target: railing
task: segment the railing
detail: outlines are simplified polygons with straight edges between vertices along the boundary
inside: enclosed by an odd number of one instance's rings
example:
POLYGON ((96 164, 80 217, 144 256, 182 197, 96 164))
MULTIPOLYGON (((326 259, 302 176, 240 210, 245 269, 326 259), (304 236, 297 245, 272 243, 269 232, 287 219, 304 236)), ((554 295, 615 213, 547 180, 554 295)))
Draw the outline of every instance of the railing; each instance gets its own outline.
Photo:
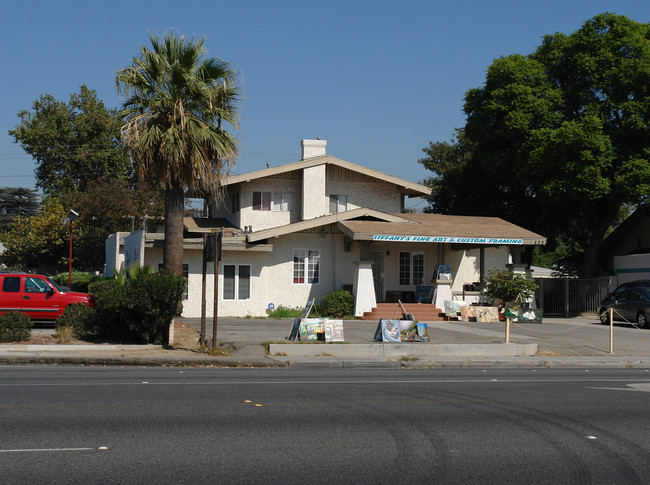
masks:
POLYGON ((611 277, 603 277, 591 279, 565 278, 535 278, 538 288, 535 295, 538 308, 542 308, 544 316, 574 316, 582 314, 597 314, 600 302, 606 297, 609 292, 611 277))

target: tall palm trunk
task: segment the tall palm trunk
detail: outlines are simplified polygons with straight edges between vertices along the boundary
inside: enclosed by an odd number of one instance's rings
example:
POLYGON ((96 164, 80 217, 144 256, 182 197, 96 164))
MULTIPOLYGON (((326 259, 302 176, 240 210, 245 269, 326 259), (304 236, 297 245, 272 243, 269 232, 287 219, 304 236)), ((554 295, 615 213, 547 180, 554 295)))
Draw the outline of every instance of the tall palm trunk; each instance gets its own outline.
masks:
POLYGON ((184 192, 180 183, 174 180, 170 186, 166 187, 165 194, 165 234, 164 257, 164 267, 178 274, 182 274, 183 262, 183 226, 184 204, 184 192))

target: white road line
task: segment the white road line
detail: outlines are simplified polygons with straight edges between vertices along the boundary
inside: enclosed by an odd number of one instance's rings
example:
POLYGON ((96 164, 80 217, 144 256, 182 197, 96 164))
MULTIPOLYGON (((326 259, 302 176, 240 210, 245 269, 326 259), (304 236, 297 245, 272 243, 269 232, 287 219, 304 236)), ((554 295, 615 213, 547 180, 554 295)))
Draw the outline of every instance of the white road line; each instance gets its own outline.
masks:
MULTIPOLYGON (((486 378, 482 379, 418 379, 356 380, 314 380, 238 381, 167 381, 155 382, 149 381, 145 384, 153 386, 182 386, 241 385, 252 385, 256 386, 264 385, 344 385, 407 384, 437 384, 458 383, 477 384, 495 382, 495 378, 486 378)), ((500 377, 497 382, 504 383, 578 383, 587 384, 591 383, 622 382, 628 382, 650 383, 648 378, 631 379, 627 378, 573 378, 566 379, 560 378, 545 378, 541 379, 531 378, 520 379, 504 377, 500 377)), ((0 383, 0 388, 5 387, 83 387, 106 386, 141 386, 144 382, 108 382, 44 383, 0 383)))
POLYGON ((38 452, 66 452, 77 451, 75 452, 84 451, 91 451, 96 449, 94 448, 48 448, 44 449, 14 449, 4 450, 0 449, 0 453, 17 453, 38 452))
POLYGON ((631 391, 650 392, 650 383, 640 382, 642 383, 635 383, 627 384, 627 388, 614 388, 598 387, 593 389, 609 390, 624 391, 631 391))

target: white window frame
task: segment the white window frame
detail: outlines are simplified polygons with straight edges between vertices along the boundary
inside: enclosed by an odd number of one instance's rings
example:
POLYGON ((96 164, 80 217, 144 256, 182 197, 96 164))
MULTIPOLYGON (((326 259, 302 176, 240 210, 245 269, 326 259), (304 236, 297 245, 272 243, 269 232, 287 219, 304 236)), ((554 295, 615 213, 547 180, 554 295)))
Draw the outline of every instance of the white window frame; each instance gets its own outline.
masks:
POLYGON ((250 301, 252 298, 252 270, 250 264, 222 264, 222 286, 221 297, 223 301, 250 301), (226 286, 225 284, 226 280, 225 267, 234 267, 234 279, 233 283, 234 287, 234 298, 226 298, 225 294, 226 286), (248 266, 248 298, 240 298, 240 268, 248 266))
POLYGON ((272 207, 273 193, 269 191, 253 191, 253 203, 251 207, 255 211, 271 211, 272 207), (259 208, 255 208, 255 194, 260 194, 260 201, 259 208), (265 194, 268 198, 268 208, 265 208, 265 194))
POLYGON ((330 209, 330 213, 339 213, 347 211, 347 194, 330 194, 329 197, 330 209))
POLYGON ((274 192, 272 196, 272 211, 277 212, 287 212, 291 211, 292 207, 292 192, 274 192))
POLYGON ((302 285, 306 284, 311 285, 320 285, 320 249, 293 248, 292 276, 292 281, 294 285, 302 285))
POLYGON ((412 269, 411 262, 411 251, 399 251, 398 256, 398 286, 410 286, 411 284, 412 269), (406 272, 408 273, 404 279, 402 272, 406 272), (408 255, 405 260, 403 256, 404 254, 408 255), (405 261, 406 265, 403 264, 405 261))
POLYGON ((425 261, 424 252, 420 251, 412 252, 412 263, 411 267, 412 283, 414 285, 424 285, 425 265, 425 261), (421 257, 421 261, 416 265, 416 257, 421 257))

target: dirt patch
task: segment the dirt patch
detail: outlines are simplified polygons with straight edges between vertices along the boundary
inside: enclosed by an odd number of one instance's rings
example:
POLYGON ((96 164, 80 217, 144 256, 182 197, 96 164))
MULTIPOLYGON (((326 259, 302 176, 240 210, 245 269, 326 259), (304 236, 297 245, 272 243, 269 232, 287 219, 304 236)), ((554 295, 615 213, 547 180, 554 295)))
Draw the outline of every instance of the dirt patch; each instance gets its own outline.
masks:
POLYGON ((546 357, 561 357, 564 355, 557 353, 551 351, 539 350, 535 355, 535 356, 546 357))
POLYGON ((198 331, 179 322, 174 322, 174 341, 171 347, 175 348, 193 350, 198 350, 199 348, 200 333, 198 331))

